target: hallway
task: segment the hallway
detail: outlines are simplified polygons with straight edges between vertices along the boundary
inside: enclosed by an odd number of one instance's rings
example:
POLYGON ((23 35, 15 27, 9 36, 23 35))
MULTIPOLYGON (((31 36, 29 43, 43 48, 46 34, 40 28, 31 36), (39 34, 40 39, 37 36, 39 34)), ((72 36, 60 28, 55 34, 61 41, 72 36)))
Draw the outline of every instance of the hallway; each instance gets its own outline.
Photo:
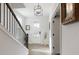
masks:
MULTIPOLYGON (((0 4, 1 8, 1 14, 0 27, 2 30, 0 30, 1 32, 0 36, 1 35, 2 35, 1 37, 4 43, 5 38, 6 36, 6 44, 2 43, 0 44, 5 46, 0 46, 2 47, 2 51, 1 52, 4 50, 4 51, 7 50, 11 51, 10 52, 10 53, 6 52, 8 53, 4 52, 5 55, 5 53, 8 54, 26 54, 27 51, 27 54, 32 55, 51 55, 53 52, 53 46, 55 47, 54 52, 55 53, 57 52, 58 54, 59 52, 57 49, 58 46, 59 48, 58 44, 53 44, 53 38, 55 37, 52 37, 52 36, 54 32, 50 32, 52 31, 52 24, 55 25, 56 21, 57 18, 58 18, 59 21, 59 18, 57 17, 55 20, 55 23, 53 23, 54 17, 53 19, 53 15, 56 11, 54 10, 57 10, 55 9, 60 10, 58 9, 56 8, 59 7, 58 5, 60 4, 56 3, 44 3, 46 4, 42 3, 18 3, 20 4, 16 3, 2 3, 0 4), (9 46, 10 48, 14 48, 13 49, 9 49, 9 46), (15 53, 11 53, 13 50, 14 52, 15 53), (5 31, 2 31, 3 29, 5 31), (8 48, 6 48, 7 46, 8 48), (5 50, 3 49, 5 48, 5 50), (56 49, 56 52, 55 51, 56 49)), ((59 38, 58 38, 54 38, 56 39, 55 42, 56 43, 57 43, 57 39, 59 40, 59 38)), ((59 11, 57 13, 56 15, 60 14, 59 13, 59 11)), ((55 36, 56 37, 58 35, 55 36)))
POLYGON ((0 16, 0 54, 7 55, 18 55, 16 54, 21 55, 59 55, 64 54, 62 55, 66 54, 64 55, 68 54, 72 55, 75 54, 79 54, 79 31, 78 33, 79 27, 79 23, 77 19, 77 17, 79 20, 78 14, 79 16, 79 12, 77 12, 79 9, 79 4, 73 3, 74 4, 70 3, 66 3, 68 4, 64 3, 64 5, 62 2, 61 4, 59 3, 29 3, 30 4, 26 3, 1 3, 0 6, 0 13, 1 11, 0 16), (67 11, 71 13, 68 13, 69 16, 66 15, 66 4, 67 6, 67 11), (71 6, 75 5, 73 6, 77 8, 73 8, 72 13, 71 12, 72 7, 71 6), (64 8, 65 6, 65 10, 64 8), (71 7, 71 9, 69 8, 71 7), (73 13, 74 11, 74 15, 73 13), (74 19, 75 17, 76 19, 74 19))
MULTIPOLYGON (((9 38, 6 33, 7 38, 12 39, 13 39, 11 42, 15 41, 17 45, 19 41, 19 47, 21 44, 24 49, 25 47, 25 51, 27 49, 27 55, 29 52, 29 55, 49 55, 51 54, 53 50, 52 50, 53 48, 52 43, 53 45, 52 40, 52 36, 49 36, 53 34, 53 31, 51 34, 50 32, 52 29, 51 25, 50 27, 52 20, 53 22, 52 17, 52 16, 54 12, 58 6, 60 4, 56 3, 44 3, 46 4, 42 3, 28 3, 30 4, 26 3, 18 3, 20 4, 14 3, 5 4, 7 3, 3 4, 1 4, 1 22, 0 20, 1 25, 5 31, 10 35, 8 36, 12 36, 13 37, 9 38)), ((14 46, 14 42, 13 45, 17 51, 18 48, 14 46)), ((2 38, 4 38, 3 36, 2 38)), ((8 43, 7 41, 6 43, 8 43)), ((2 48, 4 48, 3 46, 2 48)), ((26 53, 24 50, 25 53, 24 54, 26 53)), ((21 51, 20 53, 22 53, 21 51)))

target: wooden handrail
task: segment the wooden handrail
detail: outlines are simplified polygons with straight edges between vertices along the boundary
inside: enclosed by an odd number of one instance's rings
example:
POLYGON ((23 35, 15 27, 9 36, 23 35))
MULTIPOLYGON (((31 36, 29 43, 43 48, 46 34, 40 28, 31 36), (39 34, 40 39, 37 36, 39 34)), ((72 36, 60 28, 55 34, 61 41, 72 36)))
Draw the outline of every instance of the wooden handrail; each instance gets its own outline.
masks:
POLYGON ((26 33, 21 25, 14 12, 8 3, 6 3, 7 6, 12 14, 19 25, 22 30, 25 34, 26 36, 26 33))

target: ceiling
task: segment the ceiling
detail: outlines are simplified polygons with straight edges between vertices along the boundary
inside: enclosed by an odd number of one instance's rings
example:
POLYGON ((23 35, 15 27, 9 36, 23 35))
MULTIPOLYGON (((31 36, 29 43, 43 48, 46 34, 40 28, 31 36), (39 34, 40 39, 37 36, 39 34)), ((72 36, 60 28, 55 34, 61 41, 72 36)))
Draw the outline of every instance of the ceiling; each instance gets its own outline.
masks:
POLYGON ((24 4, 22 3, 9 3, 9 4, 13 9, 16 8, 25 8, 24 4))
MULTIPOLYGON (((24 3, 20 4, 17 3, 13 6, 14 10, 16 11, 22 15, 26 17, 34 17, 35 16, 34 13, 34 6, 38 5, 36 4, 38 3, 26 3, 22 4, 24 3), (14 7, 15 7, 16 8, 14 8, 14 7)), ((43 16, 49 16, 55 9, 58 5, 57 3, 39 3, 41 6, 43 10, 43 16)))

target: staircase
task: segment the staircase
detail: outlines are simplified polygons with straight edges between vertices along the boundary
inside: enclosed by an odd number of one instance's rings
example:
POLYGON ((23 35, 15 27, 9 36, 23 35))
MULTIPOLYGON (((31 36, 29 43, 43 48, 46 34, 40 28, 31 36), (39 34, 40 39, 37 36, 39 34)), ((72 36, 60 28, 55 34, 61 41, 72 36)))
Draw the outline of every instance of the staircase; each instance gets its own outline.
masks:
POLYGON ((25 46, 24 47, 25 41, 26 40, 27 40, 26 36, 27 36, 25 31, 24 30, 22 26, 18 20, 18 19, 15 14, 13 10, 8 3, 0 3, 0 55, 18 55, 16 54, 21 55, 27 55, 28 53, 29 52, 27 46, 28 48, 28 44, 25 46))

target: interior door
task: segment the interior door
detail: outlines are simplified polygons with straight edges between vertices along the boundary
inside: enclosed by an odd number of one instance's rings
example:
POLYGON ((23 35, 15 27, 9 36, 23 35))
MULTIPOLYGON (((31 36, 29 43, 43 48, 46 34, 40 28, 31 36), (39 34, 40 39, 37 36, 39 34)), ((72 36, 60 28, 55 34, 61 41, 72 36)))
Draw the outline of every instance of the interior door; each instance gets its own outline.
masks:
POLYGON ((32 36, 33 41, 32 39, 33 43, 38 44, 42 43, 41 42, 41 36, 40 27, 40 23, 39 22, 35 22, 33 25, 33 29, 32 36))
POLYGON ((52 32, 53 38, 53 54, 60 54, 60 18, 58 17, 56 18, 54 18, 53 23, 53 34, 52 32))

